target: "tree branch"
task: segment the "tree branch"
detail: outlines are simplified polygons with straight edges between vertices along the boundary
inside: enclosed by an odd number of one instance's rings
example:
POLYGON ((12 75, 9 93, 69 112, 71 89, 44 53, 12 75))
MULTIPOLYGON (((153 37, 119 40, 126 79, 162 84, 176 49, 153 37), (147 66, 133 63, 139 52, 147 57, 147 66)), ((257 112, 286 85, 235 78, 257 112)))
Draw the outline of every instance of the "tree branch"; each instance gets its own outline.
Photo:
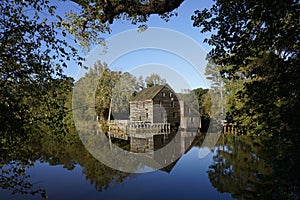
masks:
POLYGON ((121 14, 127 13, 130 17, 137 16, 143 16, 153 14, 162 14, 170 12, 179 7, 184 0, 150 0, 149 2, 143 3, 140 1, 132 0, 120 1, 116 3, 112 2, 113 1, 105 0, 99 1, 94 4, 90 4, 88 0, 74 0, 72 1, 80 5, 81 5, 84 10, 84 15, 88 16, 89 20, 97 18, 101 23, 108 23, 112 24, 115 17, 117 17, 121 14))

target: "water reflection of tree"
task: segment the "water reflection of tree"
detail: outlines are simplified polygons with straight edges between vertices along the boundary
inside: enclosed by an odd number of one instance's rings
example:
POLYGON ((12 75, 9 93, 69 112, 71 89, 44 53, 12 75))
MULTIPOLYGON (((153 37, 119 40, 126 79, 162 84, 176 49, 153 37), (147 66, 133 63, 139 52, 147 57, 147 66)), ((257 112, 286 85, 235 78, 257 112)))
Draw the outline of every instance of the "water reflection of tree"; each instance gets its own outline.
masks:
MULTIPOLYGON (((109 168, 94 158, 85 148, 82 144, 76 132, 70 132, 63 136, 56 136, 44 134, 31 139, 22 144, 22 149, 16 149, 17 146, 11 146, 10 151, 6 151, 6 154, 1 154, 1 174, 0 179, 2 188, 7 189, 11 189, 13 193, 28 194, 35 194, 40 193, 44 198, 46 191, 42 189, 34 189, 36 188, 34 184, 30 182, 30 177, 25 170, 35 165, 34 162, 38 160, 42 162, 46 162, 52 165, 61 165, 68 170, 73 170, 77 164, 83 168, 83 173, 86 179, 92 184, 93 184, 98 191, 102 191, 103 189, 107 189, 112 182, 116 182, 121 183, 130 174, 109 168), (13 148, 15 148, 15 154, 11 153, 13 148)), ((44 130, 40 130, 41 133, 44 130)))
POLYGON ((72 79, 58 80, 53 82, 49 82, 49 87, 47 89, 47 94, 39 104, 33 104, 30 108, 33 113, 37 112, 39 118, 32 121, 20 123, 16 123, 6 120, 10 125, 10 129, 3 128, 0 132, 0 187, 4 189, 10 189, 12 193, 27 194, 39 194, 46 199, 46 191, 39 184, 33 183, 27 171, 31 166, 33 168, 35 161, 46 162, 52 165, 61 165, 68 170, 73 170, 77 164, 83 168, 83 173, 87 179, 93 184, 98 191, 108 188, 111 182, 121 182, 130 174, 114 170, 101 163, 92 156, 85 148, 81 142, 77 133, 73 122, 71 109, 72 105, 71 101, 72 87, 72 79))
POLYGON ((277 144, 283 144, 278 141, 263 140, 259 142, 254 142, 252 138, 244 136, 240 137, 226 136, 223 138, 221 137, 216 148, 216 154, 213 158, 214 162, 209 168, 208 175, 213 186, 220 192, 227 192, 231 193, 233 198, 242 199, 292 199, 299 198, 299 176, 296 175, 297 170, 296 170, 299 165, 299 159, 296 159, 297 153, 296 151, 291 152, 277 144), (284 154, 289 152, 289 156, 284 154))
POLYGON ((116 182, 121 183, 129 174, 108 167, 100 162, 96 159, 89 153, 81 142, 76 132, 72 132, 72 137, 66 137, 66 141, 62 141, 52 140, 50 145, 49 143, 49 139, 47 143, 43 142, 43 147, 41 148, 43 161, 47 162, 53 165, 63 165, 66 169, 72 170, 76 165, 80 165, 83 169, 83 173, 88 181, 95 186, 96 191, 102 191, 103 189, 107 189, 112 182, 116 182))
POLYGON ((29 181, 30 176, 25 173, 25 170, 31 166, 32 166, 31 162, 26 164, 19 161, 12 161, 3 165, 1 163, 0 175, 0 179, 1 187, 4 189, 10 189, 12 192, 12 194, 33 194, 31 195, 40 194, 43 198, 47 198, 46 192, 45 190, 40 188, 36 188, 34 184, 29 181))

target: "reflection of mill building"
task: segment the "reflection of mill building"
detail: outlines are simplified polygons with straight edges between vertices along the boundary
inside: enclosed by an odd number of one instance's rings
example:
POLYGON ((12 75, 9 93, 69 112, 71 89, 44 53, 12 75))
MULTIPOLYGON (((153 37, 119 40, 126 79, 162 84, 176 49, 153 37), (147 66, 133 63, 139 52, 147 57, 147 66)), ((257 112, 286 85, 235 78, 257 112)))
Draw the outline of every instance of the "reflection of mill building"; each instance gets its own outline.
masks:
POLYGON ((180 127, 186 130, 200 129, 201 127, 201 119, 200 114, 198 110, 198 106, 193 105, 189 105, 189 104, 182 100, 180 102, 180 127))
POLYGON ((175 93, 168 84, 164 85, 159 85, 152 87, 144 89, 135 96, 130 102, 130 122, 135 122, 156 123, 169 123, 173 127, 178 127, 180 124, 180 106, 179 101, 175 93))

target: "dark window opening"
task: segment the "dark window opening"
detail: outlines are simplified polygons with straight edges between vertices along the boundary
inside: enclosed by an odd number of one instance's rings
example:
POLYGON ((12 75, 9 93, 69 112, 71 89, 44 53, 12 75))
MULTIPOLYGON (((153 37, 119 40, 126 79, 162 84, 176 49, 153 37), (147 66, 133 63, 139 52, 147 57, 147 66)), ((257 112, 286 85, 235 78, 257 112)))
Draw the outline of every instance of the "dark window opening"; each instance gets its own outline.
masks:
POLYGON ((175 107, 175 105, 174 101, 171 101, 171 107, 175 107))

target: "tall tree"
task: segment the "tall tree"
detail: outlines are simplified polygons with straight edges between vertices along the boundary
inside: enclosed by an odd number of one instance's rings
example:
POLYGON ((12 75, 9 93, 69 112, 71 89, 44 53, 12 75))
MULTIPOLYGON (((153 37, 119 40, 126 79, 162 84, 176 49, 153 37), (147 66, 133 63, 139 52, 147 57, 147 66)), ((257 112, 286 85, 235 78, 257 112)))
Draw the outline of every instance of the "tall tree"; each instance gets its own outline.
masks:
POLYGON ((192 18, 195 27, 201 27, 201 33, 213 31, 211 38, 205 40, 214 48, 210 51, 209 56, 217 65, 221 66, 221 73, 224 78, 228 79, 231 85, 236 83, 242 85, 238 90, 235 86, 234 98, 229 106, 231 110, 232 118, 236 121, 240 122, 240 126, 248 131, 247 133, 271 135, 276 132, 293 128, 299 128, 298 124, 300 107, 300 82, 299 78, 300 72, 299 48, 300 36, 300 28, 299 30, 300 18, 299 14, 300 8, 299 1, 287 0, 289 1, 263 1, 259 2, 249 0, 237 1, 217 0, 212 8, 200 11, 196 11, 192 18))
MULTIPOLYGON (((210 91, 206 94, 205 103, 206 106, 210 106, 209 113, 210 111, 210 116, 216 119, 225 119, 225 108, 226 100, 225 96, 226 94, 223 80, 220 73, 220 66, 219 66, 212 62, 212 60, 209 60, 205 70, 205 74, 207 78, 211 83, 211 87, 210 91), (209 100, 212 102, 208 103, 208 101, 209 100)), ((205 109, 208 110, 208 107, 205 109)))
MULTIPOLYGON (((132 96, 136 94, 144 84, 140 79, 138 80, 131 74, 127 72, 122 73, 121 71, 113 71, 109 69, 106 63, 101 63, 101 61, 97 61, 87 74, 78 81, 83 81, 84 84, 80 83, 84 88, 82 88, 82 94, 79 94, 79 98, 83 98, 88 90, 95 90, 95 100, 96 112, 100 119, 106 121, 109 117, 109 112, 111 115, 111 120, 113 117, 118 118, 124 118, 128 117, 129 113, 129 102, 132 96), (83 85, 89 85, 86 87, 83 85), (96 87, 93 86, 96 84, 96 87), (94 82, 99 81, 96 83, 94 82)), ((88 100, 84 99, 82 100, 86 102, 88 100)), ((88 105, 93 105, 92 102, 88 105)))
POLYGON ((125 72, 120 74, 120 77, 113 88, 112 93, 112 113, 115 118, 120 119, 129 119, 129 102, 134 95, 138 92, 140 87, 144 87, 139 85, 140 83, 133 75, 127 72, 125 72))
POLYGON ((99 81, 97 84, 96 95, 95 93, 96 110, 99 117, 103 119, 108 119, 109 110, 112 105, 113 91, 114 88, 120 78, 120 72, 116 72, 112 71, 108 68, 107 64, 105 63, 102 65, 99 60, 94 66, 96 67, 100 67, 101 74, 99 74, 99 81))
POLYGON ((162 78, 156 73, 152 73, 151 75, 146 77, 145 80, 146 85, 147 87, 151 87, 162 84, 166 84, 166 80, 162 78))

